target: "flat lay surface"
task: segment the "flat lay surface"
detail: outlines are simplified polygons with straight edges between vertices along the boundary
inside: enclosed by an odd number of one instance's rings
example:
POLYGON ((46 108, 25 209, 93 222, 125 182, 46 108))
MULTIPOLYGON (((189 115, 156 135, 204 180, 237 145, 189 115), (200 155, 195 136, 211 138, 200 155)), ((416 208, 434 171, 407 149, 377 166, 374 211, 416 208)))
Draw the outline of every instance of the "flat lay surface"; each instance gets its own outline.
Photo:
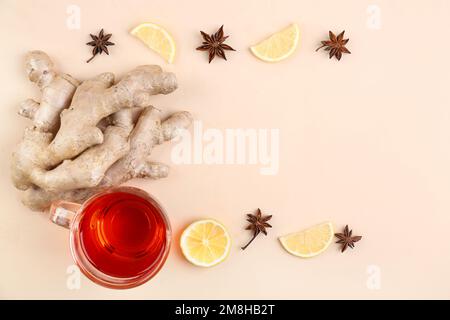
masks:
MULTIPOLYGON (((377 299, 390 298, 450 298, 450 240, 450 105, 448 43, 450 3, 444 0, 418 1, 396 0, 317 0, 176 1, 60 0, 0 0, 0 37, 3 43, 0 62, 0 93, 3 111, 0 121, 0 256, 0 298, 79 299, 272 299, 345 298, 377 299), (151 97, 153 104, 165 116, 180 110, 188 110, 193 116, 191 152, 180 161, 176 154, 177 141, 169 142, 154 149, 151 158, 170 165, 170 176, 159 180, 131 180, 126 184, 142 188, 156 198, 166 211, 172 225, 173 239, 171 251, 162 270, 146 284, 129 290, 113 290, 100 287, 83 276, 78 280, 69 248, 69 231, 51 223, 46 214, 31 211, 21 203, 19 193, 11 184, 11 154, 30 121, 17 115, 19 103, 30 97, 38 99, 40 92, 26 77, 23 58, 29 50, 43 50, 51 56, 57 69, 83 81, 105 71, 113 72, 117 78, 139 65, 156 64, 177 75, 178 89, 171 94, 151 97), (195 266, 185 259, 179 245, 181 234, 186 227, 198 219, 215 219, 225 227, 231 239, 228 258, 209 269, 195 266), (336 237, 325 252, 313 258, 299 258, 284 250, 278 238, 329 221, 333 223, 336 232, 342 233, 346 224, 362 239, 342 253, 336 237), (263 62, 249 48, 296 22, 300 32, 297 49, 285 60, 275 63, 263 62), (131 30, 143 22, 156 23, 170 32, 176 47, 173 63, 169 63, 131 34, 131 30), (208 154, 212 142, 226 144, 233 132, 255 132, 257 153, 247 148, 242 155, 208 154), (222 25, 226 43, 236 51, 225 49, 226 61, 218 55, 208 64, 209 51, 196 50, 204 40, 199 31, 214 34, 222 25), (344 30, 349 54, 342 54, 342 59, 328 59, 328 52, 316 49, 327 39, 329 29, 337 35, 344 30), (259 207, 264 215, 272 215, 267 235, 261 234, 244 250, 240 250, 251 238, 246 214, 254 214, 259 207), (101 28, 112 34, 109 55, 102 54, 85 63, 92 55, 89 34, 97 34, 101 28)), ((172 60, 172 42, 168 44, 167 60, 172 60)))

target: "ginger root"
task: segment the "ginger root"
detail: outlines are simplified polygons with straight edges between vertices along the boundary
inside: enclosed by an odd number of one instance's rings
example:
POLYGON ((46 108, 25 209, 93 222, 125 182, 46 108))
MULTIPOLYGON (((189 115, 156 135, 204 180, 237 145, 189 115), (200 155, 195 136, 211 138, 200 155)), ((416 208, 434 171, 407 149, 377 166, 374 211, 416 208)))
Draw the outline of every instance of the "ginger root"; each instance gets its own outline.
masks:
POLYGON ((151 151, 155 146, 179 136, 180 130, 187 128, 192 123, 192 117, 187 111, 177 112, 162 122, 159 110, 151 106, 151 96, 158 94, 169 94, 177 88, 176 75, 164 71, 158 66, 152 65, 140 66, 131 71, 115 84, 113 73, 104 73, 81 83, 69 75, 56 72, 50 58, 43 51, 31 51, 26 58, 26 69, 30 80, 38 85, 42 93, 41 103, 29 99, 21 104, 19 114, 32 120, 34 125, 25 129, 23 140, 14 151, 12 159, 12 179, 16 188, 24 191, 22 200, 25 205, 34 210, 46 210, 54 200, 82 201, 102 188, 118 185, 132 178, 151 178, 156 179, 166 177, 168 173, 168 166, 150 161, 151 151))

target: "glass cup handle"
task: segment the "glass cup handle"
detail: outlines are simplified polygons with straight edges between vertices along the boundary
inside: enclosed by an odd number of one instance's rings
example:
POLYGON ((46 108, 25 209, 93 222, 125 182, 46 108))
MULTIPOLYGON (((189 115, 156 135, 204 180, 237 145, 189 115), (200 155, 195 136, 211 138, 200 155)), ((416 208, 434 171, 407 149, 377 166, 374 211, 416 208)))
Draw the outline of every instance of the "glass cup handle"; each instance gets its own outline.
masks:
POLYGON ((81 204, 61 200, 52 203, 50 209, 50 220, 54 223, 60 226, 70 229, 73 219, 81 206, 81 204))

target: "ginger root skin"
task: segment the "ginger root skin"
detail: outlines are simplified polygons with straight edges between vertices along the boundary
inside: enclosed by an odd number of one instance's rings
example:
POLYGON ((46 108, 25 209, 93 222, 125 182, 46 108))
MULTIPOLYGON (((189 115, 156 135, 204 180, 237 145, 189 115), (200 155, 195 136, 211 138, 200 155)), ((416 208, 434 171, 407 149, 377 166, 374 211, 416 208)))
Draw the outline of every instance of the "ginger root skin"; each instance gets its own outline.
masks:
POLYGON ((178 88, 175 74, 163 71, 159 66, 149 65, 138 67, 128 73, 116 83, 113 73, 104 73, 80 83, 69 75, 58 73, 48 55, 41 51, 31 51, 26 57, 26 71, 30 80, 40 88, 42 94, 41 103, 29 99, 21 104, 19 114, 32 120, 33 125, 25 129, 24 137, 13 153, 11 170, 13 183, 17 189, 24 191, 22 199, 24 204, 33 210, 46 210, 54 200, 83 201, 100 189, 118 185, 134 178, 146 178, 159 179, 167 176, 169 169, 167 165, 151 161, 150 156, 154 147, 177 136, 181 130, 187 129, 192 121, 192 117, 187 111, 177 112, 162 122, 159 110, 151 106, 151 95, 168 94, 178 88))

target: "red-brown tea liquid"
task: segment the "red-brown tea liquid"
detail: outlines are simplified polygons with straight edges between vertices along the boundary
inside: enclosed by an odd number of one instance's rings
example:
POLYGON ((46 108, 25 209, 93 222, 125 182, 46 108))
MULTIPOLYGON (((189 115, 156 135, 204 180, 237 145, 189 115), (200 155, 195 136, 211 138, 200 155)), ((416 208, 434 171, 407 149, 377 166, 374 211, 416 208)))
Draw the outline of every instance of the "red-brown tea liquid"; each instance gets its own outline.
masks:
POLYGON ((163 258, 163 254, 166 247, 166 223, 159 208, 146 199, 137 195, 125 192, 114 192, 101 195, 86 205, 83 211, 83 216, 80 222, 80 236, 81 248, 94 267, 106 274, 115 277, 123 278, 134 277, 146 272, 157 266, 159 261, 163 258))

